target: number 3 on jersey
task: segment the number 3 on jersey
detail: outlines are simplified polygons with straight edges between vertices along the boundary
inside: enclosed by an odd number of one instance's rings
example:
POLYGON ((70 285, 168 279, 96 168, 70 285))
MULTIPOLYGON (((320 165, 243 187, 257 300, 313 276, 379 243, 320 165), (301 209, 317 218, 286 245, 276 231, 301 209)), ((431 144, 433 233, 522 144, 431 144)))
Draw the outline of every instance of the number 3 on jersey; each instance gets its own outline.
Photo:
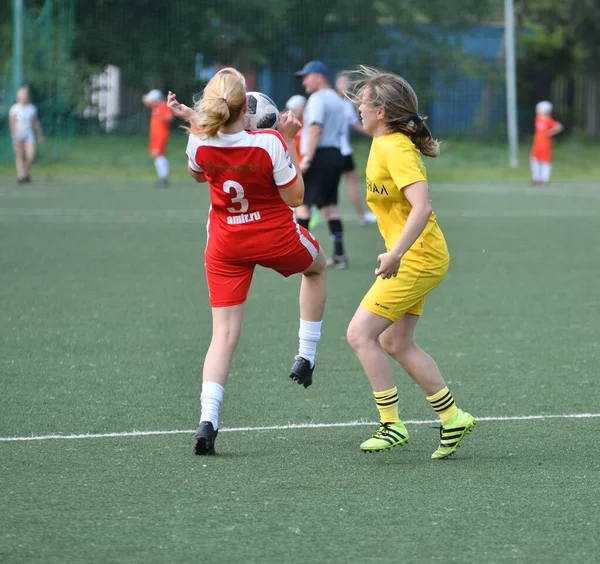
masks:
POLYGON ((240 204, 240 210, 233 206, 226 209, 230 213, 244 213, 248 211, 249 205, 248 200, 244 198, 245 194, 244 189, 241 184, 235 181, 229 180, 223 184, 223 189, 229 196, 233 190, 236 194, 231 199, 231 204, 240 204))

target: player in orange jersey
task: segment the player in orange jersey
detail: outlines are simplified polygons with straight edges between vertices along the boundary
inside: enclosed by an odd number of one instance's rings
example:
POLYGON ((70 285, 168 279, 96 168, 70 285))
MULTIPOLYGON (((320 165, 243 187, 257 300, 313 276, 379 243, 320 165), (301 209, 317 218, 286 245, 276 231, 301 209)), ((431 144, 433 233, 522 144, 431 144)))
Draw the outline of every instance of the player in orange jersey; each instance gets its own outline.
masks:
POLYGON ((549 182, 552 168, 552 137, 565 129, 562 124, 551 117, 553 106, 549 101, 541 101, 536 106, 535 131, 530 158, 533 184, 544 184, 549 182))
POLYGON ((159 184, 166 187, 168 185, 169 167, 169 162, 165 154, 170 134, 170 126, 173 116, 168 107, 164 96, 160 90, 154 89, 149 92, 142 97, 142 101, 151 111, 149 152, 154 161, 155 167, 159 177, 159 184))

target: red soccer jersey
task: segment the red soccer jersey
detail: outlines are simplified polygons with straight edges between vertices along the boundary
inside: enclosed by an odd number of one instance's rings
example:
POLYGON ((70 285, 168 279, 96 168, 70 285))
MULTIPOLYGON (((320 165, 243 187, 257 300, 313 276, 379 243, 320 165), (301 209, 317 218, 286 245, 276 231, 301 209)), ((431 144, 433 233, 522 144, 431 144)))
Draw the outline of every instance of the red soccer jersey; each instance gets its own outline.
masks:
POLYGON ((218 133, 216 137, 208 138, 190 135, 186 152, 189 166, 194 171, 204 173, 210 184, 211 198, 211 207, 207 229, 208 237, 206 254, 213 260, 237 261, 256 260, 284 255, 298 242, 298 232, 292 209, 280 198, 279 190, 287 187, 297 179, 297 173, 290 159, 286 144, 278 132, 271 130, 248 133, 244 131, 234 134, 218 133))
POLYGON ((531 157, 542 162, 551 162, 552 158, 552 138, 549 132, 557 123, 551 116, 545 115, 538 115, 535 119, 535 131, 531 153, 531 157))

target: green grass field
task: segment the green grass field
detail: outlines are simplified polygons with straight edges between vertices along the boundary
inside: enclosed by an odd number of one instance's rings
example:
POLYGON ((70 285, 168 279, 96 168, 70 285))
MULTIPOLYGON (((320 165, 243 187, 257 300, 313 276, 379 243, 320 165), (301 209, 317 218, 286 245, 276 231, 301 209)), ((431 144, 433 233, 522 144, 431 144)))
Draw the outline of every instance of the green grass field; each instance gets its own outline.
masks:
MULTIPOLYGON (((147 136, 128 137, 105 135, 92 136, 70 139, 51 139, 38 149, 39 164, 34 171, 36 178, 47 181, 55 181, 68 179, 88 182, 92 178, 117 181, 132 180, 152 180, 154 172, 147 150, 147 136)), ((500 180, 510 183, 526 183, 530 180, 529 163, 530 141, 521 140, 519 155, 520 168, 512 169, 508 166, 508 152, 506 143, 472 139, 442 139, 441 158, 427 160, 430 181, 441 183, 496 183, 500 180)), ((553 180, 558 183, 587 182, 600 182, 600 161, 597 157, 600 144, 558 137, 555 142, 553 180)), ((179 162, 179 166, 173 166, 173 178, 182 181, 187 179, 186 167, 181 165, 185 149, 186 137, 180 128, 174 127, 169 146, 169 153, 173 163, 179 162)), ((365 163, 371 141, 361 137, 353 140, 358 163, 365 163)), ((0 178, 12 179, 15 175, 14 167, 6 151, 0 159, 0 178)))
MULTIPOLYGON (((376 229, 360 228, 345 200, 343 204, 350 270, 330 272, 328 302, 314 385, 306 391, 286 378, 297 346, 297 280, 258 269, 247 305, 244 331, 226 392, 216 457, 192 456, 192 434, 198 420, 201 365, 212 330, 202 262, 208 190, 184 178, 184 162, 174 160, 175 180, 169 190, 157 189, 140 140, 138 156, 130 157, 122 144, 112 165, 89 153, 89 166, 39 163, 32 186, 18 187, 5 167, 0 182, 0 256, 2 320, 0 327, 0 563, 329 563, 342 564, 453 562, 596 563, 600 548, 597 531, 600 505, 599 415, 600 389, 596 384, 599 363, 600 301, 598 254, 600 190, 597 184, 558 181, 546 188, 533 188, 516 178, 499 175, 494 183, 443 183, 453 167, 431 168, 433 204, 453 255, 449 276, 429 299, 417 335, 419 343, 437 359, 459 404, 480 420, 452 460, 429 460, 438 442, 438 425, 420 390, 397 368, 402 415, 412 436, 409 445, 381 454, 363 455, 357 445, 372 433, 377 416, 368 382, 345 340, 345 328, 362 296, 372 282, 375 259, 382 246, 376 229)), ((315 230, 326 251, 331 250, 325 225, 315 230)))

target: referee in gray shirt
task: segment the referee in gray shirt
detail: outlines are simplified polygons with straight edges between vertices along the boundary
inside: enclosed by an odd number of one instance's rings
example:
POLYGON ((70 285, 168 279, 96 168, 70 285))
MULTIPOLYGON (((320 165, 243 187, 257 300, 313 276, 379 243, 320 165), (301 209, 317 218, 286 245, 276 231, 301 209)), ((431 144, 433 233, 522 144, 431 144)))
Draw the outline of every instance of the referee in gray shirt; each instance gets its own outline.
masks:
POLYGON ((328 69, 322 61, 310 61, 295 75, 302 78, 302 84, 309 97, 303 113, 303 128, 301 134, 300 150, 302 157, 300 167, 304 177, 305 193, 303 204, 296 209, 296 218, 298 223, 308 229, 312 206, 317 206, 328 223, 335 250, 327 261, 328 266, 339 269, 344 269, 349 267, 343 244, 343 231, 338 205, 338 187, 343 165, 343 158, 340 151, 341 139, 345 124, 344 104, 341 98, 330 86, 328 80, 328 69))

